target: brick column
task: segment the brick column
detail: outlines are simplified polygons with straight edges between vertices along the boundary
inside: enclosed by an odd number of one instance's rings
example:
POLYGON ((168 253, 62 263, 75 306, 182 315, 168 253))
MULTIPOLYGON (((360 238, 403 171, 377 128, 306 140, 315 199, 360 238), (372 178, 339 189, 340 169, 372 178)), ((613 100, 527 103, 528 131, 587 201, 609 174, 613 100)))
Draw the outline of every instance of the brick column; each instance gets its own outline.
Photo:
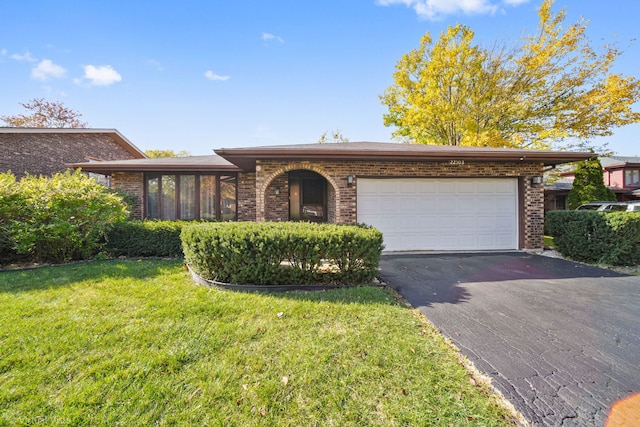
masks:
POLYGON ((143 210, 144 204, 144 173, 135 173, 115 172, 111 178, 111 184, 112 188, 120 190, 130 194, 135 198, 133 216, 134 219, 144 219, 144 214, 143 210))

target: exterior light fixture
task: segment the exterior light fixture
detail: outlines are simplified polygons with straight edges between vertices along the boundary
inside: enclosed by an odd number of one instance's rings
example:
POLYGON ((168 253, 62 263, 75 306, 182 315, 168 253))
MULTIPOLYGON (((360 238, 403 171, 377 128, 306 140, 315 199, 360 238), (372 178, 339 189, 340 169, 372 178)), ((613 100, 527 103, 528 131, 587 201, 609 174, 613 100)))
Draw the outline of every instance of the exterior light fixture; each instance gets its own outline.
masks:
POLYGON ((541 176, 533 176, 531 179, 531 184, 534 185, 539 185, 543 183, 543 177, 541 176))
POLYGON ((348 175, 347 178, 347 186, 351 187, 353 185, 354 181, 354 176, 352 175, 348 175))
POLYGON ((281 188, 277 187, 275 189, 275 195, 279 195, 280 193, 280 189, 281 188))

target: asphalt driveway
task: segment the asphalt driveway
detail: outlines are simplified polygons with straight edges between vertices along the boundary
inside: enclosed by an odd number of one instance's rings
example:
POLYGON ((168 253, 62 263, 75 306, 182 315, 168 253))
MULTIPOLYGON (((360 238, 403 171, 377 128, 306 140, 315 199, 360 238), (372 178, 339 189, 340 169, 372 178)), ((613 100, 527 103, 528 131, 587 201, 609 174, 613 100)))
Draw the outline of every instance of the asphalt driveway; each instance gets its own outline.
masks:
POLYGON ((600 426, 605 424, 610 408, 616 401, 640 392, 640 277, 621 275, 613 272, 558 259, 523 253, 383 255, 380 263, 382 280, 398 291, 448 337, 479 370, 492 378, 492 383, 533 425, 600 426))

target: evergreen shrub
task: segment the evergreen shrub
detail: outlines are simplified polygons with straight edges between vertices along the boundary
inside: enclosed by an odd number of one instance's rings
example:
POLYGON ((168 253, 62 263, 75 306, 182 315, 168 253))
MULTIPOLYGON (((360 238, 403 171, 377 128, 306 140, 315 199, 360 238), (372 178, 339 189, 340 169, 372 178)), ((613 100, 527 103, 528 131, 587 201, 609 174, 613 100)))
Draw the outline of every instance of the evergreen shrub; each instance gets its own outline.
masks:
POLYGON ((183 227, 181 237, 185 260, 195 272, 203 278, 226 283, 265 285, 336 284, 366 284, 375 278, 383 245, 382 233, 373 227, 291 222, 256 223, 250 222, 219 223, 190 224, 183 227))
POLYGON ((131 257, 174 257, 179 258, 183 257, 182 246, 180 238, 181 228, 188 222, 182 221, 152 220, 117 222, 109 226, 105 233, 105 251, 110 255, 116 257, 122 256, 131 257))
POLYGON ((577 261, 613 265, 636 265, 640 263, 640 213, 632 212, 612 212, 608 213, 584 210, 549 211, 546 216, 546 225, 549 232, 554 238, 556 249, 563 255, 577 261))

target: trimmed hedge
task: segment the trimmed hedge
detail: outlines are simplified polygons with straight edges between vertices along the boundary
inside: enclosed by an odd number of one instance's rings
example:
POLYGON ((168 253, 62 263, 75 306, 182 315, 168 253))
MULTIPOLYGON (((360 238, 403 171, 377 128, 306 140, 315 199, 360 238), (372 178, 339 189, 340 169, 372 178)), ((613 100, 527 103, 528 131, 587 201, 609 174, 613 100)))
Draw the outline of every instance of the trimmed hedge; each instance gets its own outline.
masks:
POLYGON ((105 230, 105 251, 110 255, 116 257, 122 256, 131 257, 183 257, 182 246, 180 238, 181 229, 187 222, 181 221, 146 220, 142 221, 130 221, 113 224, 105 230))
POLYGON ((561 254, 577 261, 613 265, 636 265, 640 263, 640 213, 626 212, 615 212, 609 213, 581 210, 569 210, 565 211, 552 211, 547 213, 546 220, 546 226, 549 233, 553 236, 556 248, 561 254))
POLYGON ((264 223, 239 222, 235 223, 210 223, 185 225, 181 235, 185 260, 197 274, 206 279, 227 283, 262 285, 314 284, 359 284, 368 283, 376 277, 380 254, 383 248, 382 233, 376 229, 364 226, 284 222, 264 223))

